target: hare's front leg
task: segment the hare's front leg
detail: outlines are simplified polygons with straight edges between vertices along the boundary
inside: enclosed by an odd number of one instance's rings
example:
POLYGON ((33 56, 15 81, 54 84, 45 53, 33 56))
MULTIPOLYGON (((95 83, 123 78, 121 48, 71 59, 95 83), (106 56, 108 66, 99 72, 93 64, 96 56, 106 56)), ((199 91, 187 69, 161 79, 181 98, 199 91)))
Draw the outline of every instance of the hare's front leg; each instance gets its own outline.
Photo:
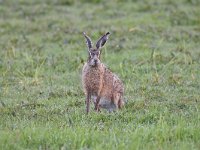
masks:
POLYGON ((99 104, 100 100, 100 96, 97 96, 96 100, 95 109, 95 110, 99 112, 100 111, 99 104))
POLYGON ((89 109, 90 105, 91 95, 89 92, 86 94, 86 112, 88 115, 89 111, 90 107, 89 109))

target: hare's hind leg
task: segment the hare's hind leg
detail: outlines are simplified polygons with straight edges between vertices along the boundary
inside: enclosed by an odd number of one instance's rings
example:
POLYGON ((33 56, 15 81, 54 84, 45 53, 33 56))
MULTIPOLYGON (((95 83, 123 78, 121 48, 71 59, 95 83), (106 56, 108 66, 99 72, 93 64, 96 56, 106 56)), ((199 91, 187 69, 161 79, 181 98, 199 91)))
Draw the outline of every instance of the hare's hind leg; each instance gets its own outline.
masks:
POLYGON ((116 98, 118 97, 114 97, 113 101, 116 111, 118 108, 118 103, 119 99, 116 98))
POLYGON ((124 105, 124 101, 122 97, 121 97, 119 101, 118 102, 118 106, 120 110, 124 105))
POLYGON ((118 92, 117 91, 114 95, 114 103, 116 107, 116 109, 121 109, 124 103, 123 102, 122 98, 122 94, 118 92))

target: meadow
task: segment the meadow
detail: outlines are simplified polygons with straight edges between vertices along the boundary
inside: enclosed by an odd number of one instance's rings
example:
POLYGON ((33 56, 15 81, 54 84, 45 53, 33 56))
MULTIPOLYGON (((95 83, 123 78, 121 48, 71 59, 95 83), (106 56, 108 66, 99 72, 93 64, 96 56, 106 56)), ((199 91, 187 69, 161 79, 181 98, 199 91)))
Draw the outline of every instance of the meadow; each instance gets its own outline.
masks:
POLYGON ((90 0, 74 0, 0 0, 0 149, 5 150, 13 149, 17 150, 28 149, 50 150, 59 149, 63 150, 72 149, 80 149, 85 150, 89 149, 132 150, 136 149, 183 150, 200 150, 200 27, 200 0, 194 0, 125 0, 90 0), (124 108, 116 112, 109 113, 104 110, 100 113, 95 112, 93 106, 88 116, 85 112, 85 96, 82 89, 81 80, 81 73, 82 67, 87 58, 87 49, 83 35, 83 30, 92 38, 94 43, 100 36, 109 31, 111 34, 109 39, 102 51, 102 62, 106 65, 121 78, 125 86, 125 96, 128 101, 124 108))

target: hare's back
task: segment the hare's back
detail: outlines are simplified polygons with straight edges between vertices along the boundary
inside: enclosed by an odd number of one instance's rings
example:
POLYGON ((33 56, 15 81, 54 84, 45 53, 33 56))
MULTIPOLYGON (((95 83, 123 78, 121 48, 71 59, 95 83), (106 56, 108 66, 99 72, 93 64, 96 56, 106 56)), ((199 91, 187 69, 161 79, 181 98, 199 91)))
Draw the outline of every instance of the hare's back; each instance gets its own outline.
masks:
POLYGON ((104 80, 105 84, 109 89, 113 89, 113 90, 118 92, 123 93, 124 89, 123 83, 122 82, 118 76, 110 71, 110 70, 106 68, 105 71, 104 76, 104 80))

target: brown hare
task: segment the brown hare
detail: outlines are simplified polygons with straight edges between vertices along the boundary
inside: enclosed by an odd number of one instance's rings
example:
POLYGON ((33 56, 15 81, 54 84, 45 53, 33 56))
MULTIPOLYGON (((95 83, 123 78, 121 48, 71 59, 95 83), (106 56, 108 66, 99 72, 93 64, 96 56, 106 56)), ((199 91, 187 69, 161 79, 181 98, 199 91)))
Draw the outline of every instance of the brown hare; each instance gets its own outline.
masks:
POLYGON ((86 94, 86 110, 87 114, 89 113, 90 103, 91 99, 93 99, 96 111, 100 111, 100 108, 104 108, 108 110, 109 112, 122 107, 124 104, 124 87, 122 82, 118 77, 118 76, 113 73, 102 63, 101 64, 100 57, 101 49, 104 45, 108 39, 108 37, 110 33, 108 32, 100 38, 97 42, 95 47, 93 47, 91 39, 84 33, 83 33, 86 40, 86 43, 88 47, 88 59, 84 66, 83 65, 82 76, 82 82, 85 94, 86 94))

